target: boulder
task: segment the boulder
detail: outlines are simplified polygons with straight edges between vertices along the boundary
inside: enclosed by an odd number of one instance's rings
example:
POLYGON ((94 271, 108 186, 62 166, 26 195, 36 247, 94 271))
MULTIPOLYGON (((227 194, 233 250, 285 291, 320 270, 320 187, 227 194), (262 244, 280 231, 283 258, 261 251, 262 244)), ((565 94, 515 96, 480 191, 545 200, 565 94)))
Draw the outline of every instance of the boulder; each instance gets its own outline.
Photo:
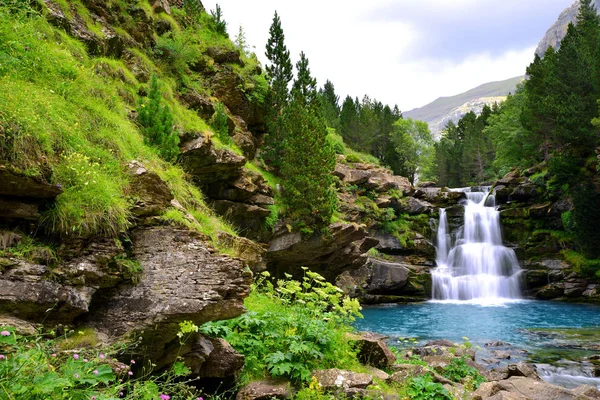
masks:
POLYGON ((431 213, 433 208, 432 204, 422 200, 412 197, 407 197, 400 200, 395 207, 396 211, 402 213, 406 213, 410 215, 416 215, 420 214, 431 213))
POLYGON ((237 49, 231 49, 226 47, 216 46, 212 46, 207 48, 206 53, 209 56, 217 63, 221 64, 230 63, 237 64, 243 66, 243 63, 240 57, 240 51, 237 49))
POLYGON ((357 343, 357 347, 359 348, 358 358, 361 363, 377 368, 388 368, 396 362, 397 357, 389 349, 383 340, 385 337, 368 332, 363 332, 359 334, 351 336, 351 340, 357 343))
POLYGON ((154 359, 160 359, 169 343, 176 342, 180 321, 189 320, 198 325, 208 321, 233 318, 244 312, 243 299, 250 291, 251 275, 241 260, 217 254, 207 245, 203 236, 193 231, 169 226, 158 226, 136 229, 131 234, 132 254, 140 264, 143 271, 138 284, 134 285, 122 284, 115 288, 98 292, 94 299, 94 311, 87 320, 101 332, 109 333, 113 336, 119 336, 129 332, 138 332, 142 340, 139 350, 154 359))
POLYGON ((4 330, 9 327, 14 328, 17 334, 23 336, 33 336, 39 334, 38 329, 42 326, 8 315, 0 314, 0 330, 4 330))
POLYGON ((402 384, 410 377, 415 377, 422 376, 430 372, 426 367, 420 365, 412 364, 394 364, 391 369, 394 371, 388 380, 388 382, 402 384))
POLYGON ((147 170, 139 161, 133 160, 128 165, 127 171, 130 177, 131 195, 135 202, 131 211, 134 216, 139 217, 154 216, 159 215, 169 207, 171 201, 174 197, 168 185, 155 173, 147 170))
POLYGON ((364 389, 373 383, 373 377, 368 374, 358 373, 337 369, 330 369, 326 370, 319 370, 313 371, 313 375, 316 380, 323 390, 347 389, 352 388, 364 389))
POLYGON ((500 391, 505 391, 510 393, 519 395, 531 400, 556 400, 585 399, 587 397, 582 397, 563 387, 557 386, 546 382, 525 377, 519 377, 513 376, 511 378, 497 382, 500 391))
POLYGON ((537 195, 537 186, 533 183, 524 183, 514 188, 512 192, 509 197, 511 201, 529 202, 534 199, 537 195))
POLYGON ((404 265, 397 263, 383 261, 374 259, 370 259, 371 271, 371 277, 368 292, 374 294, 397 293, 401 288, 407 284, 409 278, 410 270, 404 265))
POLYGON ((0 272, 0 308, 3 314, 32 322, 43 322, 72 323, 74 318, 88 312, 90 303, 96 289, 59 283, 50 279, 52 273, 47 266, 33 264, 17 259, 4 259, 0 272))
POLYGON ((244 366, 244 356, 236 351, 228 342, 223 339, 217 338, 209 338, 208 340, 212 343, 213 349, 207 356, 205 361, 201 366, 198 375, 199 377, 210 378, 220 378, 237 377, 244 366))
POLYGON ((34 200, 0 197, 0 219, 16 220, 37 221, 40 219, 41 215, 39 212, 39 202, 34 200))
POLYGON ((203 187, 218 181, 227 180, 238 177, 242 175, 242 168, 246 162, 246 158, 238 155, 228 150, 215 148, 210 140, 202 136, 198 138, 182 145, 179 161, 186 172, 187 172, 203 187))
POLYGON ((237 393, 236 400, 259 400, 282 399, 287 399, 292 398, 293 394, 290 383, 286 381, 276 380, 269 379, 269 380, 254 381, 250 383, 237 393))
POLYGON ((536 380, 542 380, 537 373, 536 368, 524 362, 520 362, 516 364, 508 364, 507 369, 508 377, 524 377, 536 380))
POLYGON ((155 13, 162 13, 171 14, 170 6, 168 0, 155 0, 155 1, 152 7, 155 13))
POLYGON ((265 222, 267 217, 271 215, 271 211, 267 208, 256 205, 234 202, 226 200, 218 200, 210 202, 217 214, 221 215, 238 229, 240 235, 253 240, 261 240, 267 233, 265 230, 265 222))
POLYGON ((367 237, 365 228, 356 224, 336 223, 328 227, 329 234, 324 236, 318 232, 307 238, 303 238, 299 232, 290 232, 286 229, 278 230, 272 239, 267 254, 268 268, 281 276, 285 272, 298 275, 302 273, 300 267, 304 266, 322 275, 331 281, 345 270, 356 269, 363 265, 367 262, 366 252, 377 244, 376 240, 367 237))
POLYGON ((208 121, 211 119, 215 112, 215 106, 212 100, 198 93, 198 92, 189 90, 184 93, 180 96, 180 101, 188 108, 197 112, 199 116, 208 121))
POLYGON ((535 295, 537 299, 544 300, 550 300, 558 298, 563 296, 565 291, 563 285, 559 283, 552 283, 541 288, 535 295))

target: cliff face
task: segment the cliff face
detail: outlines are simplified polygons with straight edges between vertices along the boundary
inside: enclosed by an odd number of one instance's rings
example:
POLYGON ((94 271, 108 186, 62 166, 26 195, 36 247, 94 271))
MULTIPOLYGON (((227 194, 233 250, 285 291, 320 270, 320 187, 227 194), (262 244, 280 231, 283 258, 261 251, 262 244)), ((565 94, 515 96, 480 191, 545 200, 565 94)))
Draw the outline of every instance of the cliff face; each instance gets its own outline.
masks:
MULTIPOLYGON (((576 23, 576 20, 580 4, 578 0, 576 2, 562 12, 559 16, 557 21, 549 28, 544 37, 540 41, 536 50, 536 54, 542 58, 546 50, 550 47, 552 47, 556 50, 560 47, 560 43, 566 34, 569 23, 576 23)), ((595 8, 600 12, 600 0, 594 0, 595 8)))

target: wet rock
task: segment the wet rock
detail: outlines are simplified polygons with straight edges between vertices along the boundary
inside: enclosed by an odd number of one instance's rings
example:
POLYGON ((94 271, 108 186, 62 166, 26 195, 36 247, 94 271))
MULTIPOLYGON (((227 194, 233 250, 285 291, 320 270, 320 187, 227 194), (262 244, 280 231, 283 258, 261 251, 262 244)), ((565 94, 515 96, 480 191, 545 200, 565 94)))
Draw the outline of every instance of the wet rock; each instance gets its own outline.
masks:
POLYGON ((143 339, 140 350, 153 359, 160 359, 168 344, 176 340, 180 321, 189 320, 198 325, 211 320, 229 319, 239 315, 244 311, 243 298, 248 294, 252 275, 245 269, 241 260, 215 254, 205 243, 204 239, 200 234, 184 229, 166 226, 135 229, 131 234, 133 256, 140 262, 143 272, 137 285, 121 285, 115 288, 99 292, 94 299, 94 310, 88 322, 115 337, 131 331, 138 332, 143 339))
POLYGON ((371 278, 369 286, 369 292, 377 294, 391 293, 395 292, 407 284, 410 271, 407 267, 401 264, 372 259, 370 260, 371 268, 371 278))
POLYGON ((533 200, 537 195, 537 186, 532 183, 524 183, 514 188, 514 189, 510 195, 510 201, 516 201, 527 202, 533 200))
POLYGON ((498 359, 510 359, 511 357, 511 356, 510 352, 506 351, 495 350, 491 352, 492 356, 498 359))
POLYGON ((484 344, 485 347, 500 347, 511 346, 511 344, 501 341, 492 341, 484 344))
POLYGON ((323 390, 334 390, 340 388, 344 389, 353 388, 364 389, 368 386, 373 383, 373 378, 370 374, 354 373, 354 372, 337 369, 329 369, 327 370, 319 370, 313 371, 313 375, 323 390))
POLYGON ((537 299, 544 300, 549 300, 558 298, 564 296, 564 287, 560 284, 549 284, 540 289, 535 295, 537 299))
POLYGON ((541 380, 534 367, 530 365, 523 362, 520 362, 516 364, 509 364, 507 367, 508 377, 524 377, 536 380, 541 380))
POLYGON ((238 393, 235 400, 259 400, 282 399, 287 399, 292 398, 293 392, 292 392, 290 383, 286 381, 279 381, 270 379, 268 380, 255 381, 250 383, 240 391, 238 393))
POLYGON ((174 197, 168 185, 155 173, 147 170, 139 161, 133 160, 128 165, 128 172, 131 182, 132 197, 136 200, 132 209, 132 214, 137 217, 154 216, 159 215, 169 207, 171 201, 174 197))
POLYGON ((376 335, 369 332, 363 332, 361 333, 350 337, 353 342, 356 342, 359 349, 358 358, 361 363, 378 368, 387 368, 395 363, 397 358, 389 349, 380 335, 376 335))
POLYGON ((572 393, 576 396, 585 396, 590 399, 600 399, 600 391, 596 387, 589 385, 583 385, 576 388, 572 389, 572 393))

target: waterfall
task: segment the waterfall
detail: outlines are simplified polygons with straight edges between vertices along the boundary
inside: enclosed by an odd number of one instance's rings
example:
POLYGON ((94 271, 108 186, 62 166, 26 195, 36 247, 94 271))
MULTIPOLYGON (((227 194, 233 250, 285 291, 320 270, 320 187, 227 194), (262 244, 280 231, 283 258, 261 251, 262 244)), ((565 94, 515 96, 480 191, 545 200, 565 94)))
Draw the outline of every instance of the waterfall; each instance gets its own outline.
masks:
POLYGON ((499 214, 495 207, 494 195, 489 194, 489 188, 483 188, 484 192, 472 192, 468 189, 455 189, 466 192, 467 200, 464 209, 464 224, 454 237, 449 230, 447 217, 445 209, 441 209, 437 235, 437 253, 436 260, 437 266, 432 272, 433 300, 467 301, 478 303, 501 303, 520 298, 520 266, 513 250, 503 246, 499 214))

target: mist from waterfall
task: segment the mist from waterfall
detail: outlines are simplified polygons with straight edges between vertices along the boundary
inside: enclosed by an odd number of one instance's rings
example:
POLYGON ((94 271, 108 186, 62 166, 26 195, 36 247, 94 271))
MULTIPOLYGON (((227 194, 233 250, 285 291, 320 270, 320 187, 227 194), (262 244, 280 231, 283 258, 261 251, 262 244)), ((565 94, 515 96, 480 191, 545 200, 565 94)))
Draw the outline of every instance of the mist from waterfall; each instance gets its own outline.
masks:
POLYGON ((520 299, 520 276, 521 268, 513 250, 503 246, 499 213, 496 209, 494 196, 489 192, 489 188, 482 188, 484 192, 473 192, 468 188, 454 190, 466 192, 467 199, 464 209, 464 224, 455 234, 450 231, 445 209, 441 209, 437 235, 437 266, 432 272, 432 297, 434 301, 467 302, 479 304, 499 304, 520 299))

